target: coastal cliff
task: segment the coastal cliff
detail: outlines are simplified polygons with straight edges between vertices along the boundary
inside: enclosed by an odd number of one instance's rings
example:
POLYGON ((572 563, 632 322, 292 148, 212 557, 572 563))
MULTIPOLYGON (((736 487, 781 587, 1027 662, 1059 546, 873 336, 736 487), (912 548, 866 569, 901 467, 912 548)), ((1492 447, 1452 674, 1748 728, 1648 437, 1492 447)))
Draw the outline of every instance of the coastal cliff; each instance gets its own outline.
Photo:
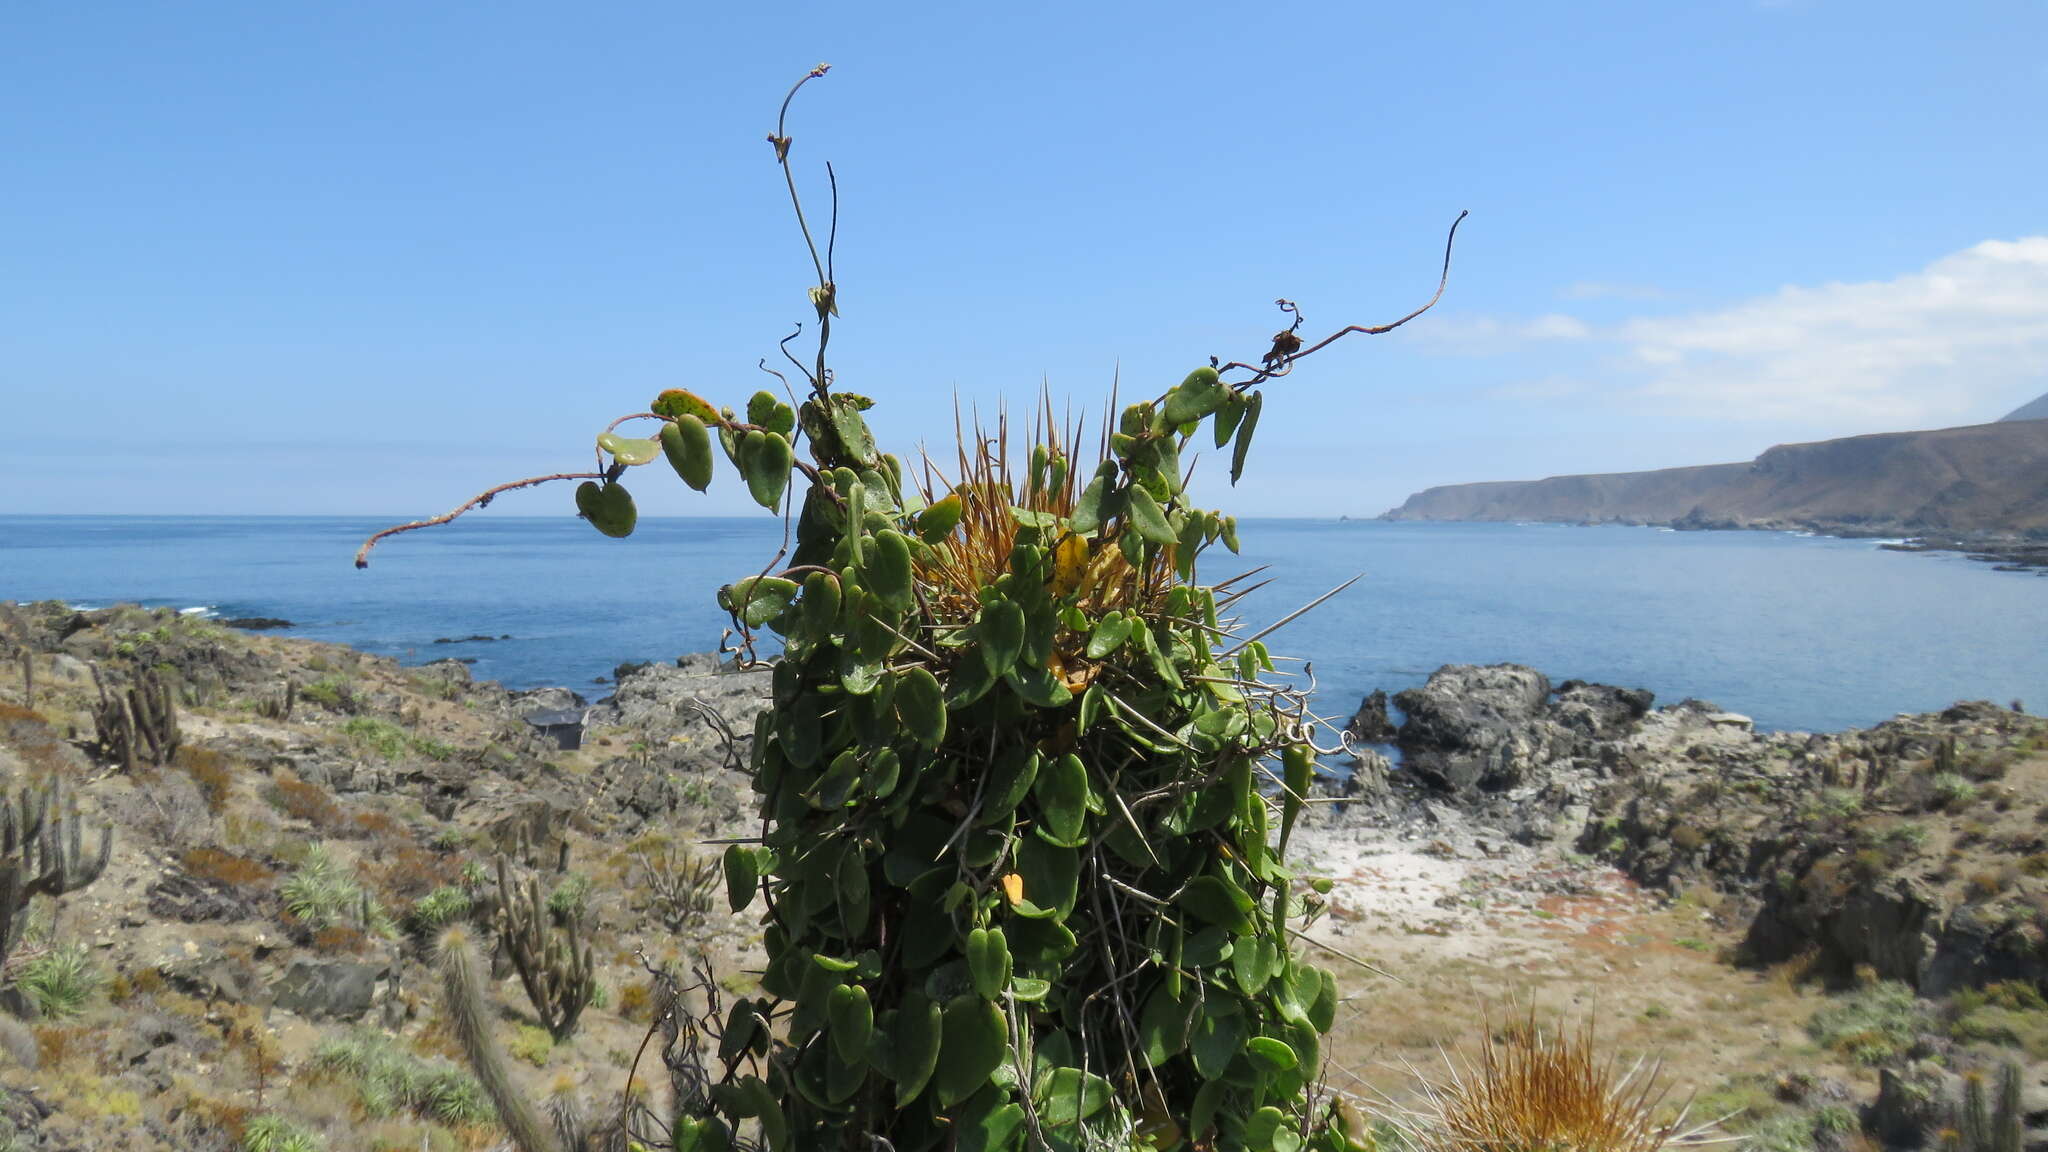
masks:
POLYGON ((1533 481, 1462 484, 1425 489, 1380 517, 1387 520, 1611 522, 1709 528, 1792 528, 1882 534, 2048 534, 2048 420, 2020 420, 1939 430, 1877 434, 1773 447, 1750 462, 1599 475, 1562 476, 1533 481))

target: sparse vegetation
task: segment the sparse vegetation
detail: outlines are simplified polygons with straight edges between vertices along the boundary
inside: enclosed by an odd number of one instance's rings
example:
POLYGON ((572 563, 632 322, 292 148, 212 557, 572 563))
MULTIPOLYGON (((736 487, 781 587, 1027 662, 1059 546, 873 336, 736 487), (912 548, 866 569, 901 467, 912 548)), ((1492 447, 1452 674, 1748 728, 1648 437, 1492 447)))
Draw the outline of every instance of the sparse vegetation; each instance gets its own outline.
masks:
POLYGON ((322 1045, 313 1057, 314 1066, 351 1084, 365 1116, 384 1118, 405 1110, 435 1122, 456 1126, 489 1123, 495 1118, 493 1108, 481 1085, 470 1074, 445 1061, 423 1059, 399 1048, 392 1040, 375 1033, 360 1031, 322 1045))
POLYGON ((52 1019, 63 1019, 78 1015, 100 991, 104 983, 104 975, 93 961, 88 947, 82 943, 71 943, 52 947, 33 957, 21 966, 14 983, 41 1017, 52 1019))
POLYGON ((1873 1066, 1887 1063, 1907 1050, 1928 1022, 1923 1009, 1910 987, 1897 981, 1881 981, 1832 999, 1814 1012, 1808 1024, 1808 1032, 1817 1043, 1862 1064, 1873 1066))

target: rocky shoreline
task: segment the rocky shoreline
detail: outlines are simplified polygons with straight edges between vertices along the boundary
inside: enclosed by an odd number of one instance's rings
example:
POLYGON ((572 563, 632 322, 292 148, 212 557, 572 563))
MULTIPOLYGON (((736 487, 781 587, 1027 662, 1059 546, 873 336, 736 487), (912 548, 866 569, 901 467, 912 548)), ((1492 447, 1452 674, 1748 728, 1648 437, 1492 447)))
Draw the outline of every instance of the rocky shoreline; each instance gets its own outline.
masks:
POLYGON ((1344 795, 1372 819, 1452 837, 1490 836, 1610 861, 1639 882, 1677 894, 1704 883, 1730 899, 1726 915, 1743 933, 1742 959, 1764 965, 1802 956, 1843 977, 1861 968, 1934 996, 2008 979, 2048 985, 2048 887, 2031 882, 2048 868, 2048 721, 1981 700, 1834 734, 1758 733, 1748 718, 1694 699, 1657 709, 1649 692, 1570 680, 1555 686, 1534 668, 1496 665, 1441 667, 1424 686, 1391 698, 1406 719, 1391 725, 1384 694, 1369 695, 1349 730, 1389 735, 1402 752, 1404 771, 1391 772, 1384 756, 1364 751, 1344 795))
MULTIPOLYGON (((450 658, 419 666, 157 610, 0 604, 0 775, 11 784, 71 780, 87 828, 112 827, 116 844, 104 879, 63 901, 26 954, 81 947, 101 982, 76 1015, 0 1024, 0 1123, 23 1149, 188 1148, 228 1152, 262 1113, 344 1134, 340 1146, 479 1146, 452 1117, 380 1103, 349 1069, 364 1045, 460 1082, 435 994, 431 943, 453 909, 490 907, 497 858, 578 917, 606 994, 571 1040, 540 1041, 513 979, 495 984, 496 1024, 528 1092, 590 1107, 615 1106, 622 1064, 647 1030, 647 966, 703 954, 738 987, 757 958, 760 925, 727 912, 707 845, 759 830, 745 765, 770 678, 703 654, 615 670, 609 697, 592 702, 563 687, 510 693, 450 658), (92 718, 101 691, 147 669, 172 681, 183 743, 166 764, 123 770, 102 755, 92 718), (314 916, 302 907, 318 861, 352 885, 354 904, 314 916)), ((1730 997, 1755 1001, 1742 1021, 1813 1012, 1862 979, 1920 994, 1927 1025, 1880 1066, 1926 1098, 1961 1098, 1953 1072, 2020 1051, 2034 1085, 2048 1069, 2048 1002, 2033 1017, 2003 1009, 1991 1042, 1983 1010, 1954 1008, 1985 989, 2048 988, 2048 732, 2038 719, 1982 702, 1836 734, 1757 733, 1747 719, 1694 700, 1659 708, 1650 694, 1501 665, 1443 667, 1421 688, 1369 697, 1350 725, 1353 740, 1397 744, 1403 769, 1366 750, 1297 830, 1298 868, 1333 882, 1309 943, 1345 961, 1354 992, 1342 1053, 1363 1065, 1393 1027, 1423 1059, 1534 970, 1551 971, 1566 995, 1623 970, 1641 985, 1629 1043, 1678 1043, 1667 1009, 1730 1046, 1684 1066, 1703 1088, 1741 1093, 1755 1125, 1819 1125, 1814 1108, 1878 1106, 1877 1066, 1716 1016, 1730 997), (1784 1064, 1827 1071, 1800 1099, 1750 1092, 1747 1067, 1784 1064), (1755 972, 1795 965, 1807 982, 1778 989, 1755 972), (1440 983, 1450 973, 1490 991, 1440 983)))

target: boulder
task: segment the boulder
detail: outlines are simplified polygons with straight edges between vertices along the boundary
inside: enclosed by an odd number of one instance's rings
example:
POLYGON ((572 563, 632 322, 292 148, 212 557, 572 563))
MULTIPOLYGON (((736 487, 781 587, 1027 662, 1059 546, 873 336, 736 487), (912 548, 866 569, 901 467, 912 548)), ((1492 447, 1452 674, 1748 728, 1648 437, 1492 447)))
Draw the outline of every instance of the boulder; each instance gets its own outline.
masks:
POLYGON ((388 964, 374 961, 324 960, 301 957, 293 960, 272 988, 275 1006, 312 1019, 330 1018, 353 1020, 363 1017, 373 1005, 378 985, 388 972, 388 964))
POLYGON ((1397 734, 1406 767, 1439 789, 1456 793, 1470 790, 1499 791, 1517 784, 1552 742, 1544 728, 1555 728, 1544 717, 1551 684, 1542 673, 1519 665, 1503 664, 1487 666, 1449 665, 1437 670, 1423 688, 1402 691, 1394 701, 1407 715, 1397 734))
POLYGON ((1387 692, 1376 689, 1364 698, 1345 728, 1345 732, 1354 743, 1379 744, 1391 743, 1396 739, 1397 731, 1389 717, 1387 692))

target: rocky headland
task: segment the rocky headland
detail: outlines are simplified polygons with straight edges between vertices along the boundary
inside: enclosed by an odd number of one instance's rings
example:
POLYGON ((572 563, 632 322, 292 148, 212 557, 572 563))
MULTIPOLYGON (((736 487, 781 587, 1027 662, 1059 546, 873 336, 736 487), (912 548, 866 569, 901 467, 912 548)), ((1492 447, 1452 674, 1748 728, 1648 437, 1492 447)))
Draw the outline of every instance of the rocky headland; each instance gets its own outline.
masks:
MULTIPOLYGON (((239 1149, 282 1124, 341 1149, 492 1148, 505 1139, 463 1059, 438 991, 433 942, 451 924, 493 941, 504 905, 497 867, 590 951, 597 995, 571 1034, 551 1036, 501 950, 488 991, 494 1031, 523 1093, 590 1117, 614 1112, 668 974, 702 963, 729 992, 750 989, 761 925, 728 912, 715 862, 720 842, 759 831, 744 765, 769 678, 703 654, 617 669, 611 696, 593 703, 564 688, 508 693, 448 659, 412 668, 345 649, 130 607, 92 611, 0 604, 0 775, 11 792, 57 787, 77 808, 87 856, 111 832, 105 870, 74 890, 31 901, 0 992, 0 1140, 22 1149, 239 1149), (176 736, 155 761, 103 732, 105 701, 151 675, 166 685, 176 736)), ((1368 751, 1296 833, 1295 868, 1332 883, 1309 943, 1338 957, 1346 991, 1331 1074, 1398 1100, 1412 1063, 1469 1040, 1507 997, 1602 1019, 1602 1035, 1628 1051, 1666 1054, 1668 1074, 1754 1144, 1794 1152, 1863 1131, 1901 1145, 1932 1140, 1970 1071, 2020 1063, 2035 1121, 2048 1121, 2048 947, 2048 731, 2038 719, 1982 703, 1829 736, 1756 732, 1746 719, 1693 700, 1659 709, 1649 694, 1504 666, 1443 668, 1422 688, 1369 700, 1351 727, 1357 740, 1398 744, 1400 767, 1368 751)))
POLYGON ((1964 551, 1996 563, 2033 567, 2048 562, 2048 419, 2009 419, 1989 424, 1936 430, 1877 434, 1773 447, 1751 461, 1650 471, 1441 486, 1418 492, 1380 519, 1406 521, 1519 521, 1656 525, 1689 530, 1724 529, 1796 530, 1846 536, 1911 538, 1916 549, 1964 551))

